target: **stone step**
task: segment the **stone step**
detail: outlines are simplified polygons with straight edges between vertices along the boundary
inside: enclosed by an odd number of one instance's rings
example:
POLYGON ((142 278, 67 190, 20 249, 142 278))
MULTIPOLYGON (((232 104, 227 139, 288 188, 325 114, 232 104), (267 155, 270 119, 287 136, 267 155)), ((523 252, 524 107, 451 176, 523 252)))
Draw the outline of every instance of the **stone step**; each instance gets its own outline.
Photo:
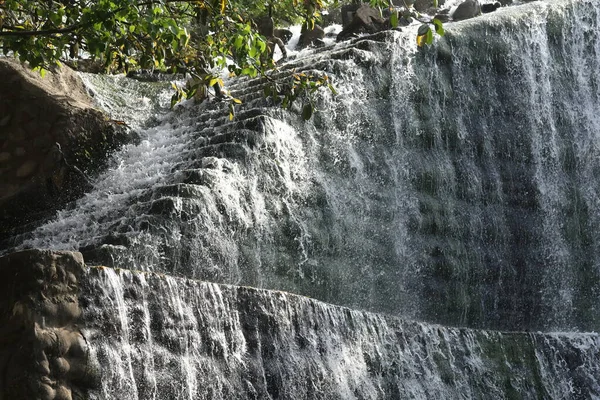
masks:
MULTIPOLYGON (((33 250, 0 257, 0 292, 11 294, 0 299, 0 316, 0 345, 5 355, 0 364, 13 384, 0 386, 0 397, 14 399, 50 398, 47 393, 60 393, 61 398, 76 397, 138 400, 151 397, 190 400, 204 397, 218 399, 240 398, 424 398, 447 399, 464 397, 497 399, 518 398, 593 398, 600 397, 599 333, 538 333, 464 329, 413 321, 341 307, 282 291, 218 284, 160 274, 86 265, 81 253, 33 250)), ((123 239, 115 236, 113 247, 121 246, 123 239)))

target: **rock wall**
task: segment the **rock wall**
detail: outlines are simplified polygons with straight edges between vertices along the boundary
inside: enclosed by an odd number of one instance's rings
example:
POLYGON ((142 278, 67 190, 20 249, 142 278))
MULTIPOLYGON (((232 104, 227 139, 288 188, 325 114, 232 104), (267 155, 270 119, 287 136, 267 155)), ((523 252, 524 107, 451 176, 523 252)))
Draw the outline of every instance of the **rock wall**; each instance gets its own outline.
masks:
POLYGON ((88 343, 80 330, 79 280, 84 268, 83 259, 79 253, 32 250, 12 254, 0 259, 0 291, 3 295, 0 301, 0 400, 38 399, 43 400, 61 400, 82 399, 87 388, 97 385, 98 380, 97 371, 90 360, 88 343))
POLYGON ((93 108, 91 99, 78 75, 66 67, 47 73, 44 77, 9 58, 0 58, 0 158, 0 241, 13 233, 20 225, 32 222, 81 195, 89 186, 85 174, 90 174, 102 167, 108 153, 121 145, 129 138, 124 130, 112 123, 101 113, 93 108))

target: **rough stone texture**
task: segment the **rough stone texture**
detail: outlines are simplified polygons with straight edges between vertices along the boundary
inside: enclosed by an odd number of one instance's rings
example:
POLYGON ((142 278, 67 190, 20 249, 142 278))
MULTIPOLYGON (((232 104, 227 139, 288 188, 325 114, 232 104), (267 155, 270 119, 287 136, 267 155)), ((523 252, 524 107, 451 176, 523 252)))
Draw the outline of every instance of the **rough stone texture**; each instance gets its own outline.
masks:
POLYGON ((97 385, 96 369, 89 355, 88 344, 77 324, 81 316, 78 298, 79 282, 84 266, 81 254, 70 252, 54 252, 42 250, 27 250, 0 258, 0 291, 3 295, 0 301, 0 400, 38 399, 43 400, 65 400, 85 398, 86 389, 97 385))
POLYGON ((78 75, 67 67, 48 73, 44 77, 10 58, 0 58, 0 149, 0 241, 15 233, 20 225, 34 222, 47 215, 61 205, 78 197, 89 187, 83 175, 76 172, 77 168, 91 175, 103 166, 107 154, 122 144, 128 137, 124 130, 107 120, 104 115, 92 107, 91 99, 78 75), (57 150, 56 143, 60 144, 65 157, 57 150))

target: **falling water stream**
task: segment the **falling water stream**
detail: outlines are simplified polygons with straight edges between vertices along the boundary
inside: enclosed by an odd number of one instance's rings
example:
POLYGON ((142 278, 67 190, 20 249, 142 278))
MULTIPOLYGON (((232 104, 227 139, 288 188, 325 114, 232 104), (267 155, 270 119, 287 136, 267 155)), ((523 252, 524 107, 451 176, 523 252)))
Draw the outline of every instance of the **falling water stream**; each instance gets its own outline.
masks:
POLYGON ((125 78, 84 77, 105 109, 135 125, 141 140, 115 154, 112 167, 95 179, 95 189, 49 222, 21 238, 20 248, 37 247, 83 251, 87 264, 108 266, 88 272, 85 316, 99 362, 109 376, 97 394, 101 399, 292 398, 600 398, 600 338, 591 332, 600 330, 600 2, 591 0, 551 0, 500 9, 495 13, 446 26, 447 34, 426 50, 416 50, 412 28, 300 54, 281 71, 327 72, 339 94, 320 93, 314 118, 305 123, 297 111, 283 111, 256 95, 262 91, 259 81, 231 81, 232 95, 244 98, 246 109, 231 123, 218 103, 198 105, 188 102, 168 112, 168 85, 135 84, 125 78), (502 333, 493 330, 572 333, 502 333), (312 297, 330 305, 279 291, 312 297))

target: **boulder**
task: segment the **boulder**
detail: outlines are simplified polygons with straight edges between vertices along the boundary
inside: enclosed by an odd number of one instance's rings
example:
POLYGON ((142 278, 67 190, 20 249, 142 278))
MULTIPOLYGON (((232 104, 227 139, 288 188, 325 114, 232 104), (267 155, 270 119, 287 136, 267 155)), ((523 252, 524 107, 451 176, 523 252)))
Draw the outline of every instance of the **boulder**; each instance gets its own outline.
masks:
POLYGON ((304 25, 302 28, 300 37, 296 48, 299 50, 309 46, 322 46, 324 43, 322 39, 325 37, 325 32, 323 28, 315 23, 314 28, 309 30, 304 25))
POLYGON ((498 1, 491 3, 487 3, 481 4, 481 9, 482 13, 489 13, 494 11, 501 7, 503 5, 499 2, 498 1))
MULTIPOLYGON (((414 0, 413 6, 415 10, 421 13, 429 13, 432 8, 434 8, 434 0, 414 0)), ((393 4, 400 7, 404 6, 404 0, 393 0, 393 4)), ((445 0, 439 0, 437 4, 439 8, 445 4, 445 0)))
POLYGON ((381 17, 380 12, 367 4, 362 4, 360 5, 350 5, 342 7, 342 16, 344 23, 344 27, 335 40, 339 41, 347 40, 360 33, 375 33, 389 28, 389 23, 381 17))
POLYGON ((465 0, 464 2, 460 3, 451 15, 451 18, 455 21, 459 21, 469 19, 479 15, 481 15, 481 7, 478 0, 465 0))
POLYGON ((279 38, 280 39, 281 39, 284 44, 287 44, 291 38, 292 38, 293 34, 289 29, 281 28, 275 28, 273 34, 274 32, 274 36, 279 38))
POLYGON ((47 73, 44 77, 11 58, 0 58, 0 159, 0 241, 18 232, 21 225, 33 223, 46 217, 58 208, 82 195, 90 186, 87 176, 98 172, 105 164, 108 154, 116 149, 131 137, 121 126, 111 122, 100 112, 94 109, 90 95, 76 72, 66 67, 47 73))

